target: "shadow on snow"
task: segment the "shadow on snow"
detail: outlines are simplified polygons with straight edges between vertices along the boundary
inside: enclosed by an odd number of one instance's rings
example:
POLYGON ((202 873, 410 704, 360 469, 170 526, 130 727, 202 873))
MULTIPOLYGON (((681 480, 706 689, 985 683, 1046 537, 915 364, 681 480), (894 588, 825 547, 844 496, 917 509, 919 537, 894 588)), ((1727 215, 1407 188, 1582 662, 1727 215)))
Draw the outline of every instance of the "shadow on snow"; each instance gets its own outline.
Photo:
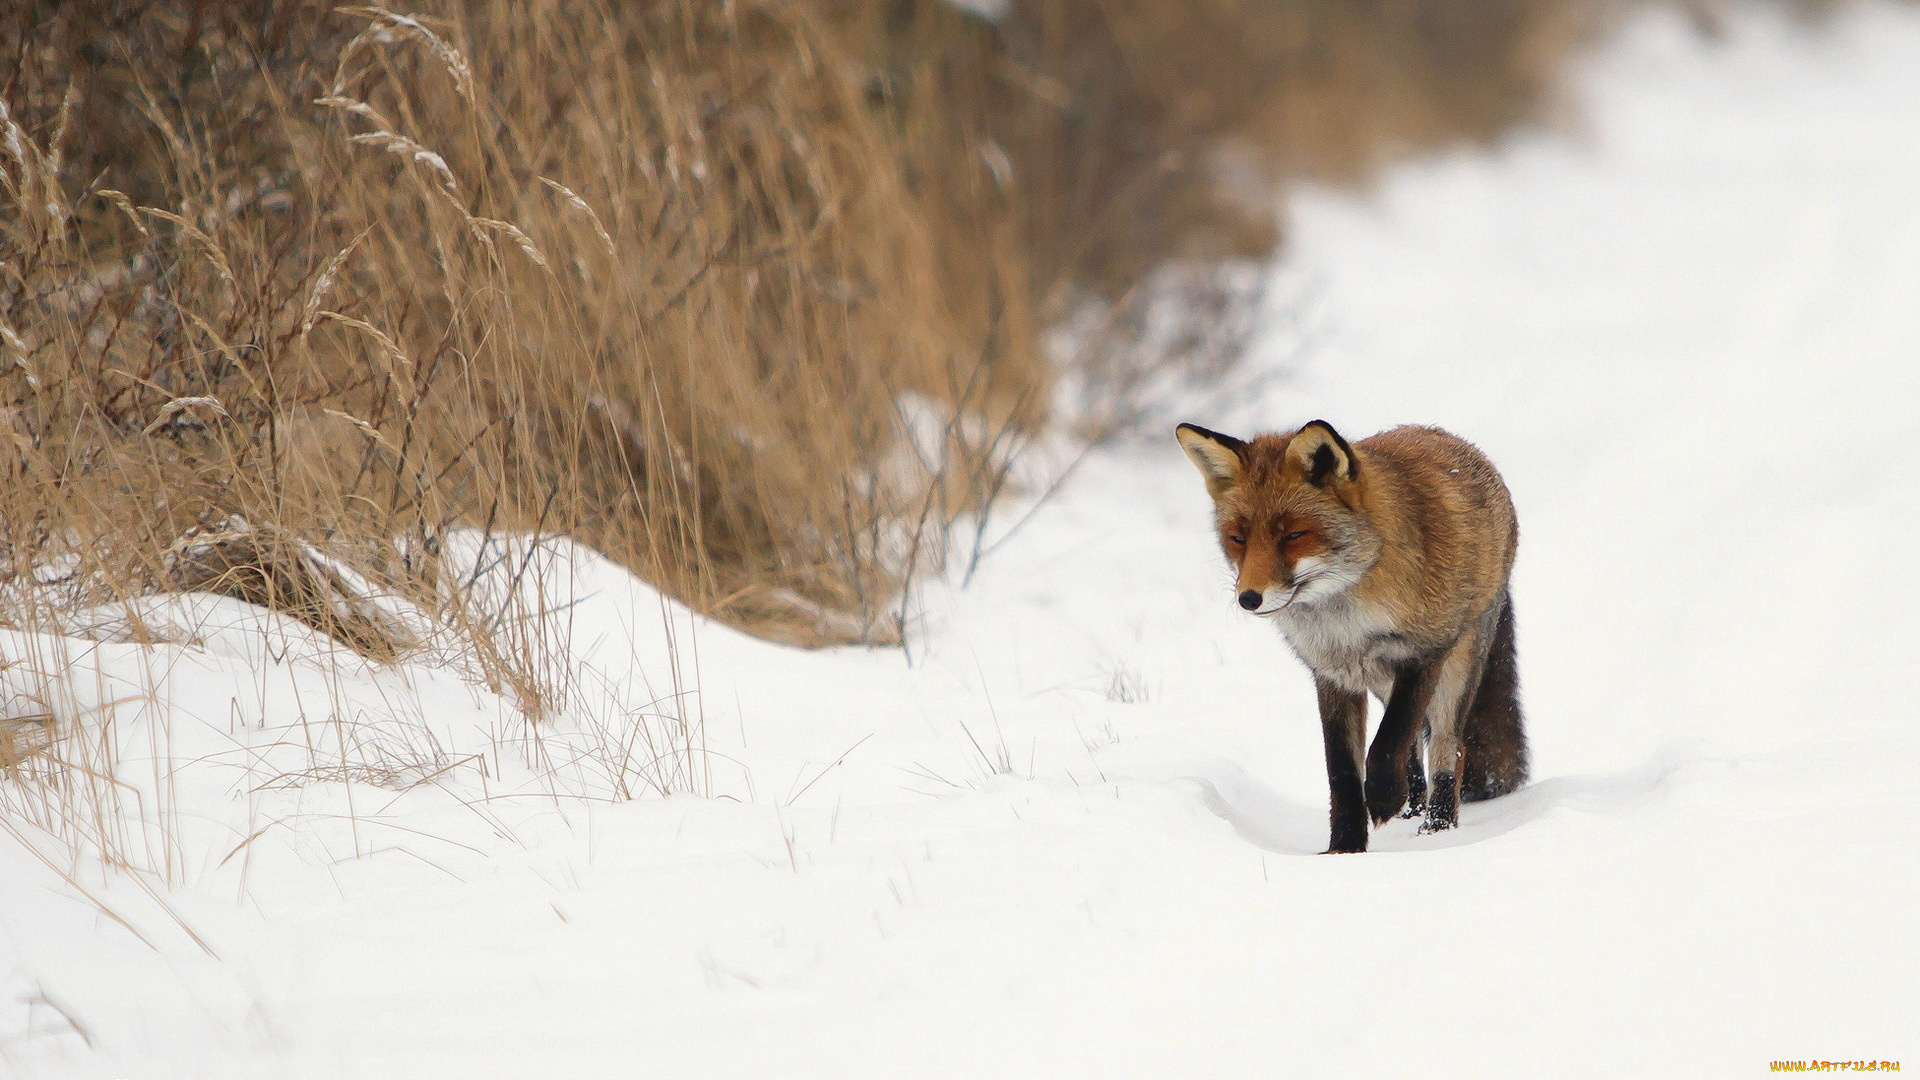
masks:
MULTIPOLYGON (((1534 782, 1514 793, 1491 801, 1462 805, 1459 828, 1440 834, 1418 835, 1416 820, 1394 820, 1376 829, 1370 837, 1369 851, 1418 851, 1469 845, 1500 836, 1561 809, 1590 813, 1617 813, 1667 785, 1686 761, 1671 748, 1658 752, 1644 764, 1617 772, 1552 777, 1534 782)), ((1228 822, 1242 839, 1269 852, 1294 855, 1318 854, 1326 847, 1328 825, 1325 804, 1298 802, 1268 787, 1235 762, 1219 760, 1206 770, 1207 775, 1187 775, 1180 778, 1196 786, 1208 810, 1228 822)))

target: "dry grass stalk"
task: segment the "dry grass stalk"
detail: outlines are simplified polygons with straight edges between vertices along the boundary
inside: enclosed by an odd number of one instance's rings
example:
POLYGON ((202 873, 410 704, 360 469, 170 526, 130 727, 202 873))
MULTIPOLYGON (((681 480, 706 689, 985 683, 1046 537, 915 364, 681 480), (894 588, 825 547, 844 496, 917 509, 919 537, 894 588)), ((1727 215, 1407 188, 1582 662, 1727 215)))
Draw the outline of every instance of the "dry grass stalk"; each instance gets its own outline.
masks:
POLYGON ((43 755, 52 747, 55 717, 50 713, 43 712, 0 717, 0 775, 12 774, 30 758, 43 755))

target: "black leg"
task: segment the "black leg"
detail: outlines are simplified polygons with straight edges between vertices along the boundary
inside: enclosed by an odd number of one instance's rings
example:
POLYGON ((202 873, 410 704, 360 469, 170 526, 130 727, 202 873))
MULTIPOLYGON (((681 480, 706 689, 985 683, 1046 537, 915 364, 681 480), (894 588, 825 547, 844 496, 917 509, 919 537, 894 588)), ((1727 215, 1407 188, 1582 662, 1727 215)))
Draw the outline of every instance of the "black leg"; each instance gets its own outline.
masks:
POLYGON ((1433 776, 1432 791, 1425 810, 1425 818, 1420 830, 1423 834, 1454 828, 1457 824, 1458 794, 1455 772, 1437 770, 1433 776))
POLYGON ((1410 744, 1406 768, 1407 792, 1407 805, 1400 816, 1404 818, 1410 818, 1422 815, 1426 804, 1427 784, 1419 740, 1417 736, 1410 744))
POLYGON ((1368 753, 1365 786, 1367 807, 1374 823, 1381 823, 1394 817, 1406 803, 1408 792, 1407 762, 1434 690, 1438 663, 1410 663, 1397 674, 1384 714, 1368 753))
POLYGON ((1364 738, 1366 700, 1364 693, 1350 692, 1325 681, 1317 681, 1330 793, 1330 839, 1328 854, 1366 851, 1368 828, 1358 750, 1364 738))

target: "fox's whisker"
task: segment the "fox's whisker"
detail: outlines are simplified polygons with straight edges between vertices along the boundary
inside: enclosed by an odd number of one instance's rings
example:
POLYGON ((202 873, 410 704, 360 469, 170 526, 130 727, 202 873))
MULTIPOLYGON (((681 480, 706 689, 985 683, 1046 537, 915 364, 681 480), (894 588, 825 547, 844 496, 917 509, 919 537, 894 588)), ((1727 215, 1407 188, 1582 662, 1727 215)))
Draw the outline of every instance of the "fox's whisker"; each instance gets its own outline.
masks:
POLYGON ((1309 578, 1300 580, 1294 585, 1280 605, 1272 609, 1254 612, 1257 617, 1268 617, 1274 615, 1290 606, 1298 596, 1302 588, 1313 579, 1309 578))

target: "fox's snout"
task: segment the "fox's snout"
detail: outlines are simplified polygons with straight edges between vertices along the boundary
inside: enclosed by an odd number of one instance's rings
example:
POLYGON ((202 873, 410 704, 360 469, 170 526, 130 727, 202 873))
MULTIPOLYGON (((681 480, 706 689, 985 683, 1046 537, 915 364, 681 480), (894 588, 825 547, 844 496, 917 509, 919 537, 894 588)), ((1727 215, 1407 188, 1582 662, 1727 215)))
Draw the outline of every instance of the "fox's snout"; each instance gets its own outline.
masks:
POLYGON ((1249 529, 1248 543, 1238 550, 1238 565, 1234 585, 1234 594, 1237 604, 1247 612, 1268 614, 1285 600, 1296 582, 1295 566, 1290 563, 1278 544, 1261 529, 1249 529))

